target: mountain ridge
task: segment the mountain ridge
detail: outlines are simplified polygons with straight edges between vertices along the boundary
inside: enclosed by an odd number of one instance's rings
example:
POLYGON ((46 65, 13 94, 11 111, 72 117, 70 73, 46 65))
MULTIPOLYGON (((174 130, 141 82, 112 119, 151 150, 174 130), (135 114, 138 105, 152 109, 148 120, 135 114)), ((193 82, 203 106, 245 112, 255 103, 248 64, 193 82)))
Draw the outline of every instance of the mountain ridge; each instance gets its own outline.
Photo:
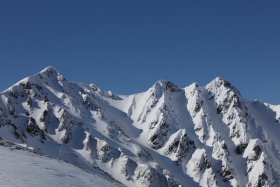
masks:
POLYGON ((0 94, 0 135, 1 139, 38 152, 43 155, 49 155, 93 172, 95 167, 126 186, 191 186, 275 186, 279 185, 280 162, 280 149, 278 143, 280 139, 277 135, 280 131, 279 115, 280 111, 278 106, 246 100, 230 82, 218 77, 205 86, 194 83, 184 88, 180 88, 176 84, 166 80, 159 80, 144 92, 128 95, 118 95, 110 91, 105 91, 93 84, 88 84, 70 82, 53 67, 49 66, 38 73, 23 79, 0 94))

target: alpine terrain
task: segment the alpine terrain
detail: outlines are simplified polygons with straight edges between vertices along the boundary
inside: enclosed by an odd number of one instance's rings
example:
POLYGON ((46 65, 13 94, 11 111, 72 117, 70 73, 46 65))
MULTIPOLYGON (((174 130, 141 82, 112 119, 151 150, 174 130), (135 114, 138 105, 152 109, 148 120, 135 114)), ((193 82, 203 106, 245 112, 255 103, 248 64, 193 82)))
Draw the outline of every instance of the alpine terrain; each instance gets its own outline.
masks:
POLYGON ((246 100, 235 87, 219 76, 204 87, 194 83, 182 89, 170 81, 160 80, 144 92, 130 95, 118 95, 110 91, 105 91, 93 84, 72 83, 52 67, 48 67, 40 72, 22 80, 0 94, 0 185, 10 186, 142 186, 163 187, 167 186, 244 187, 280 186, 280 106, 246 100))

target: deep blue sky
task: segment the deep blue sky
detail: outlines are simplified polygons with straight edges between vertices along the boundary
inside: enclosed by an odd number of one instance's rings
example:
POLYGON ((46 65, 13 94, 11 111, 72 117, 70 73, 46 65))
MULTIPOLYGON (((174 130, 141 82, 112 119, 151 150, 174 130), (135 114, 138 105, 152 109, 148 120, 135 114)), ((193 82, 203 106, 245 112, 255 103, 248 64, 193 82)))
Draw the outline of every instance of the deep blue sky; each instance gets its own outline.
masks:
POLYGON ((243 95, 249 99, 257 98, 262 101, 280 104, 280 1, 276 0, 266 1, 262 0, 212 1, 187 1, 143 0, 139 1, 125 0, 74 1, 70 0, 27 1, 17 0, 0 1, 0 91, 5 89, 25 76, 38 72, 46 66, 51 65, 55 67, 70 80, 78 82, 95 83, 105 89, 109 89, 117 93, 126 94, 143 91, 152 85, 158 79, 168 79, 183 87, 195 81, 203 85, 209 82, 216 76, 221 76, 236 85, 243 95))

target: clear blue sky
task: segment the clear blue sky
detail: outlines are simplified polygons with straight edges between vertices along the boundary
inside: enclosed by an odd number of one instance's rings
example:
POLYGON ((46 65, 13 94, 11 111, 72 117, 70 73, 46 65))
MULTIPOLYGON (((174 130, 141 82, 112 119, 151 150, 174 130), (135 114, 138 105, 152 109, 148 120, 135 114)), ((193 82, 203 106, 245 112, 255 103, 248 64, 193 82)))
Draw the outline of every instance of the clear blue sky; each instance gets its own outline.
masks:
POLYGON ((52 65, 65 75, 69 80, 88 83, 94 82, 101 87, 122 94, 127 94, 142 91, 151 86, 158 79, 168 79, 183 87, 195 81, 203 85, 209 82, 216 76, 221 76, 236 85, 243 95, 249 99, 257 98, 262 101, 280 104, 280 0, 263 1, 265 0, 232 1, 216 0, 212 1, 180 0, 173 1, 157 0, 110 0, 89 1, 55 0, 36 0, 32 1, 12 0, 0 1, 0 91, 5 89, 25 76, 38 72, 46 66, 52 65))

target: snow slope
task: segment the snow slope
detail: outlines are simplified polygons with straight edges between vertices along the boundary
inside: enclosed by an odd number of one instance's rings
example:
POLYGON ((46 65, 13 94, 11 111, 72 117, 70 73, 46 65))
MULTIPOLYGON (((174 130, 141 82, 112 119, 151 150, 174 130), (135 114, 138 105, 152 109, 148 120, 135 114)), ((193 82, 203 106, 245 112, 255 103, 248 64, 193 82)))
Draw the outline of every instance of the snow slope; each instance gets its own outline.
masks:
POLYGON ((225 80, 218 77, 205 86, 201 86, 195 83, 185 88, 180 88, 172 82, 162 80, 158 81, 145 92, 125 96, 121 96, 109 91, 105 91, 93 84, 88 85, 69 81, 52 67, 48 67, 40 72, 24 79, 9 88, 0 95, 0 140, 7 142, 12 146, 18 146, 22 149, 27 149, 37 154, 50 156, 77 166, 88 172, 112 178, 127 186, 249 186, 279 186, 280 160, 279 136, 280 132, 279 117, 279 107, 246 100, 235 87, 225 80))
POLYGON ((11 187, 19 186, 24 187, 36 186, 39 187, 55 186, 76 187, 76 186, 87 187, 93 186, 100 187, 106 187, 121 186, 121 185, 111 180, 106 179, 99 176, 95 174, 88 173, 77 167, 62 161, 57 160, 37 155, 36 154, 24 151, 14 150, 13 151, 7 148, 0 147, 0 161, 1 165, 0 170, 0 186, 11 187))

